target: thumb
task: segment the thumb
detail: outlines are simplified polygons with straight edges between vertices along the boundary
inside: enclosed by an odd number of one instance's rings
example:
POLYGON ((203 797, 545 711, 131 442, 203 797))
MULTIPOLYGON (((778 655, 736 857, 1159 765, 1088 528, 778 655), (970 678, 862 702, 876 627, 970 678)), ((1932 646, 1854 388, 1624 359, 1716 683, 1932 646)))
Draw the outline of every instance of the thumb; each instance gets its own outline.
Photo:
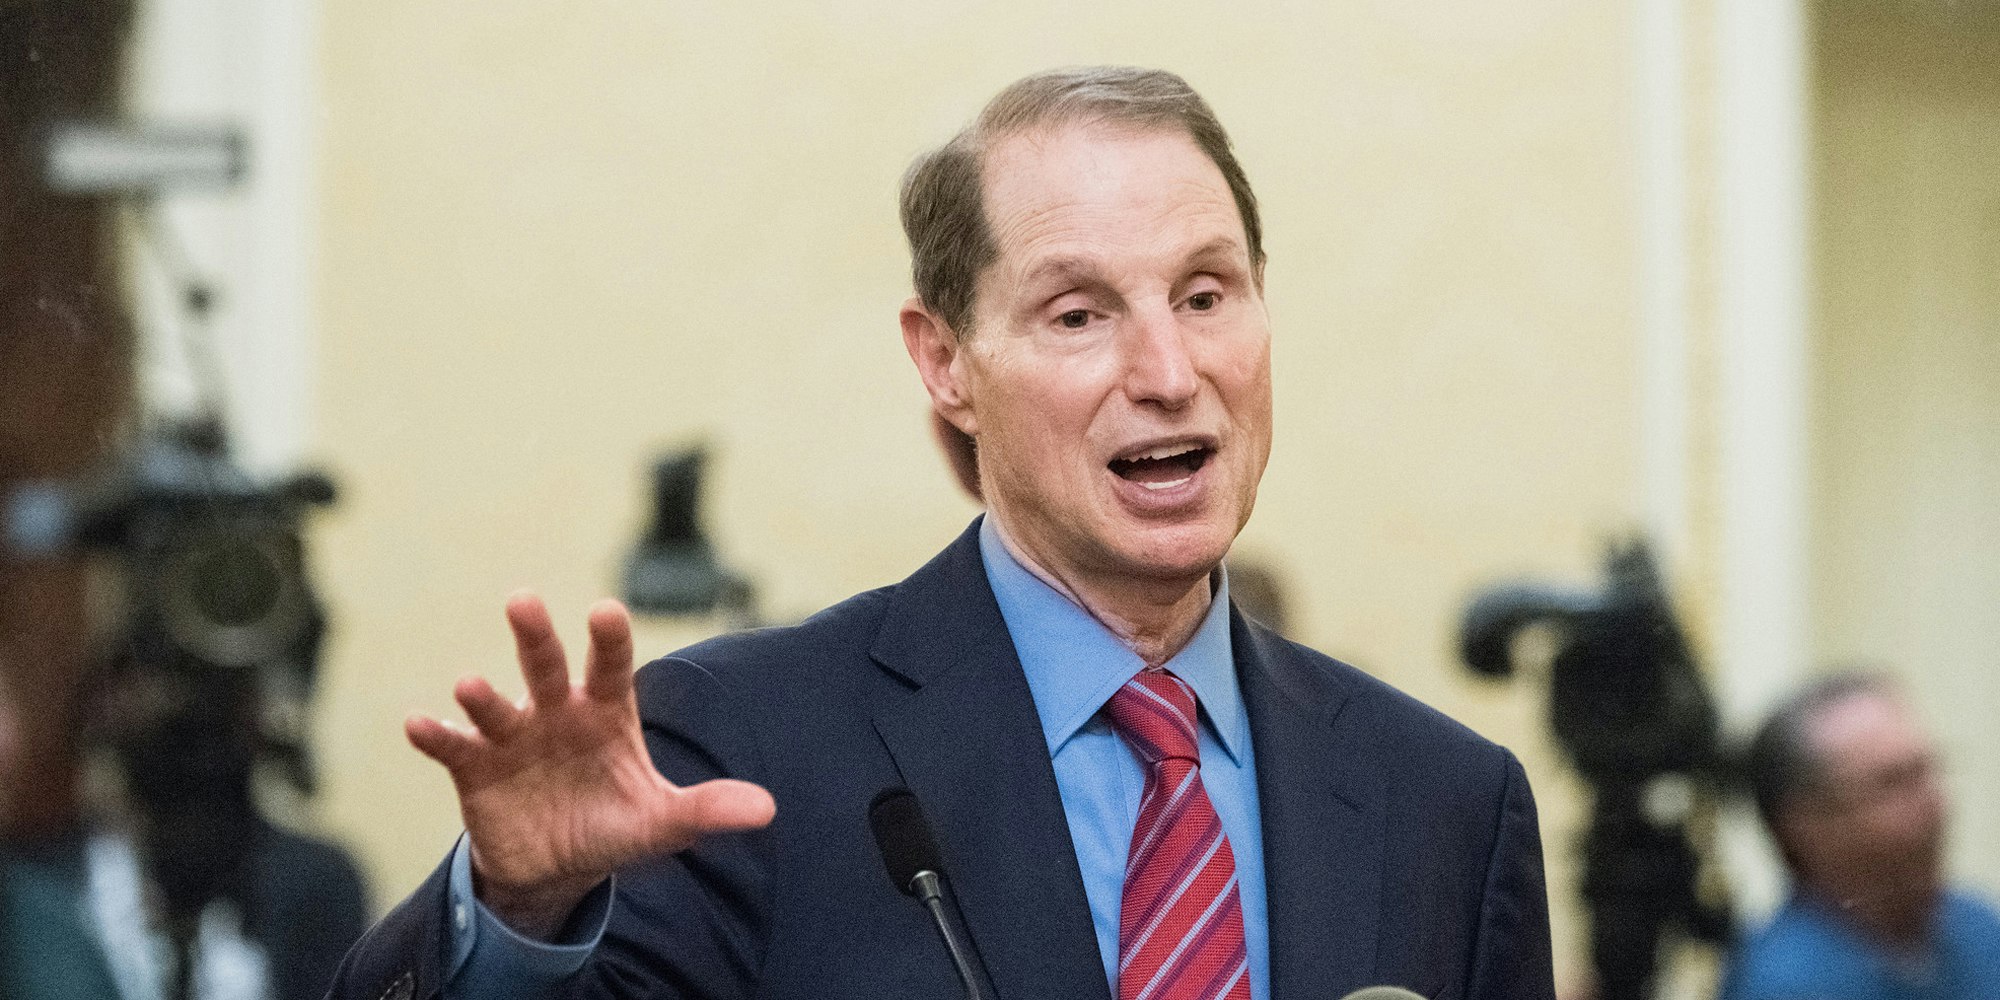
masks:
POLYGON ((776 807, 774 799, 768 791, 753 783, 732 779, 715 779, 679 789, 680 809, 689 832, 697 837, 709 834, 753 830, 767 826, 773 819, 776 807))

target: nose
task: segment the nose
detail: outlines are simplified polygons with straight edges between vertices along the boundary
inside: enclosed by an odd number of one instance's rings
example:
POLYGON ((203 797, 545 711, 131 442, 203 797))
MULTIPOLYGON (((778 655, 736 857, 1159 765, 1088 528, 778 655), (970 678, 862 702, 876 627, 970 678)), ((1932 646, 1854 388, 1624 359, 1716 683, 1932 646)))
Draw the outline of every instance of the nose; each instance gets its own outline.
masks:
POLYGON ((1169 306, 1158 309, 1134 312, 1124 338, 1126 394, 1135 403, 1151 403, 1169 410, 1178 410, 1192 402, 1199 390, 1200 384, 1187 332, 1169 306))

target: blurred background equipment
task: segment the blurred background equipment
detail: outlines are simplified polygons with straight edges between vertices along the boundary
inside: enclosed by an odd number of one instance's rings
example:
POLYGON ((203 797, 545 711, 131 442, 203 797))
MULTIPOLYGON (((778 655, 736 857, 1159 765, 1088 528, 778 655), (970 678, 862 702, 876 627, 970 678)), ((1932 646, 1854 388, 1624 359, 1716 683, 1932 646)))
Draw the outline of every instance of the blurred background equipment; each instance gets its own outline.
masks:
POLYGON ((1464 613, 1460 631, 1460 657, 1475 674, 1502 679, 1517 673, 1516 640, 1529 628, 1546 628, 1554 648, 1548 664, 1550 727, 1567 758, 1595 793, 1591 819, 1583 841, 1582 897, 1590 920, 1590 953, 1600 1000, 1646 1000, 1652 996, 1663 943, 1687 936, 1716 944, 1728 940, 1731 925, 1726 902, 1704 896, 1702 880, 1707 852, 1696 844, 1718 801, 1724 778, 1716 710, 1643 541, 1612 544, 1606 557, 1606 581, 1600 589, 1575 589, 1528 582, 1497 586, 1478 595, 1464 613))
POLYGON ((344 850, 282 830, 267 818, 257 778, 268 770, 307 796, 318 786, 304 718, 316 682, 325 618, 311 583, 303 534, 306 511, 332 502, 333 484, 317 472, 264 480, 245 473, 228 445, 222 363, 206 325, 217 297, 157 204, 176 191, 226 189, 246 174, 247 141, 238 125, 153 123, 132 116, 120 93, 134 8, 123 2, 76 4, 13 0, 0 10, 0 388, 0 653, 21 719, 20 753, 4 773, 9 835, 0 862, 0 995, 15 1000, 108 996, 136 1000, 286 1000, 317 997, 368 913, 361 877, 344 850), (174 291, 176 314, 164 321, 197 384, 191 407, 143 406, 134 390, 133 290, 124 273, 121 233, 148 245, 174 291), (91 809, 80 805, 78 775, 89 756, 102 757, 114 789, 91 809))
POLYGON ((306 511, 333 502, 333 483, 313 470, 274 483, 255 480, 231 463, 219 424, 203 419, 168 427, 144 439, 128 462, 76 481, 32 481, 18 486, 0 507, 0 539, 15 559, 53 559, 81 550, 115 557, 121 593, 123 652, 117 659, 135 668, 230 678, 230 690, 256 690, 271 706, 258 721, 266 751, 282 762, 285 775, 306 794, 316 786, 300 709, 313 691, 325 622, 307 572, 302 531, 306 511))
POLYGON ((86 692, 93 744, 106 750, 121 789, 117 815, 94 818, 65 840, 39 846, 17 869, 36 895, 9 905, 10 996, 61 995, 94 978, 128 998, 316 997, 366 920, 365 892, 357 868, 343 850, 279 829, 259 806, 255 779, 262 764, 307 796, 318 786, 304 719, 317 675, 325 618, 309 577, 303 533, 306 514, 334 499, 331 480, 314 471, 271 482, 254 479, 231 462, 220 424, 202 418, 148 435, 127 461, 80 480, 32 482, 15 489, 0 508, 0 537, 16 560, 56 559, 81 550, 107 557, 118 587, 116 641, 86 692), (91 922, 30 920, 37 909, 80 905, 91 922), (69 963, 28 960, 46 954, 70 955, 69 963))
POLYGON ((622 590, 625 602, 635 613, 670 616, 719 614, 730 628, 753 627, 761 623, 753 583, 719 563, 701 522, 701 498, 708 451, 704 444, 669 452, 657 460, 652 471, 652 521, 627 560, 622 590))
POLYGON ((224 188, 243 177, 247 157, 246 142, 240 130, 232 126, 154 125, 123 125, 109 122, 59 121, 48 127, 41 149, 41 173, 50 192, 67 196, 122 194, 146 197, 169 188, 202 187, 224 188))

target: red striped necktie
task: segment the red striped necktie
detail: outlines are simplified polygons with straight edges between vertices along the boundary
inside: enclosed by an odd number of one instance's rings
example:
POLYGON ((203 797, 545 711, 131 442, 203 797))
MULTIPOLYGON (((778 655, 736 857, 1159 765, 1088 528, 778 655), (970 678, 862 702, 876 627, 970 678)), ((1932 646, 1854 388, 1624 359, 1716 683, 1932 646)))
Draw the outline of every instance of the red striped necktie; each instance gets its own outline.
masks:
POLYGON ((1105 709, 1115 729, 1148 770, 1129 855, 1121 904, 1118 1000, 1249 1000, 1251 993, 1234 854, 1200 779, 1194 692, 1184 681, 1163 670, 1144 670, 1113 695, 1105 709))

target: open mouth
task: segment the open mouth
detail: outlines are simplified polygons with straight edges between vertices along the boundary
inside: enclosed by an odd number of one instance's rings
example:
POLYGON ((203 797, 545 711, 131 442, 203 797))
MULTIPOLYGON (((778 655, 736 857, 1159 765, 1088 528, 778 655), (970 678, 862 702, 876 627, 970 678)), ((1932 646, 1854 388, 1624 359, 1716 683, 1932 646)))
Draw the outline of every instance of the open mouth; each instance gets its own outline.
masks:
POLYGON ((1151 490, 1171 489, 1188 481, 1205 463, 1214 449, 1195 443, 1185 442, 1156 447, 1137 454, 1114 459, 1108 464, 1110 471, 1121 478, 1151 490))

